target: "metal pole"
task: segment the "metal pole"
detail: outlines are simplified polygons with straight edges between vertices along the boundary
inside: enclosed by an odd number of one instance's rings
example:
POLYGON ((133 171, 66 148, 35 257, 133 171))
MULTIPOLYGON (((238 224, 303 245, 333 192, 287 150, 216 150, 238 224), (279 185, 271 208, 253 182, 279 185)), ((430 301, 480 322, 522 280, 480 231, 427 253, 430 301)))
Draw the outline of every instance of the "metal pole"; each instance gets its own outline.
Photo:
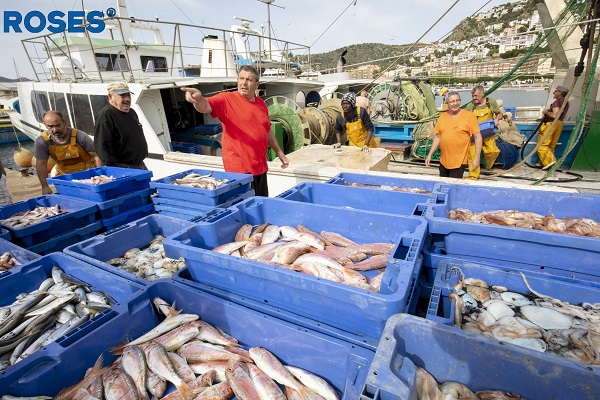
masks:
POLYGON ((270 9, 271 1, 267 2, 268 18, 268 28, 269 48, 269 59, 271 60, 273 59, 272 54, 271 34, 271 24, 270 13, 270 9))

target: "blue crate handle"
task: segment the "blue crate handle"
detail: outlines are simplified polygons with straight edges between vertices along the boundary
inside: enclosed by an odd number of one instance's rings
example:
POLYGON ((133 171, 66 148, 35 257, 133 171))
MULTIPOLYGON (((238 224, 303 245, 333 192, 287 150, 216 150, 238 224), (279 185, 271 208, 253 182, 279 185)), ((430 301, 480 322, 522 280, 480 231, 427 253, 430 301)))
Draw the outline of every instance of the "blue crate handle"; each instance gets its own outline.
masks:
POLYGON ((297 192, 297 189, 293 188, 292 188, 285 191, 276 197, 285 198, 291 195, 292 193, 297 192))
POLYGON ((201 215, 193 218, 188 221, 192 222, 196 222, 194 223, 203 222, 208 222, 210 223, 215 222, 232 213, 232 211, 228 209, 218 209, 211 211, 205 215, 201 215))
POLYGON ((128 228, 128 226, 126 223, 125 225, 121 225, 117 227, 103 233, 101 234, 104 236, 109 236, 115 233, 128 228))
MULTIPOLYGON (((55 342, 64 347, 66 347, 90 333, 98 327, 106 323, 114 318, 120 314, 111 308, 103 311, 81 325, 60 338, 55 342)), ((113 307, 116 305, 115 303, 113 307)))
POLYGON ((330 179, 325 183, 330 184, 337 184, 344 181, 344 179, 340 177, 334 177, 330 179))

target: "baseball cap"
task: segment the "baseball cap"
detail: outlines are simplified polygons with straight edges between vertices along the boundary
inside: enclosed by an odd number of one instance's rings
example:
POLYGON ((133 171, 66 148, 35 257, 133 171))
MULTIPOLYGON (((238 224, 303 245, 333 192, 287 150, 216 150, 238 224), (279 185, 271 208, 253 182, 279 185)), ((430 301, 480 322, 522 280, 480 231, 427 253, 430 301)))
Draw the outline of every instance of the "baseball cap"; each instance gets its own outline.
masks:
POLYGON ((558 90, 562 92, 563 93, 568 93, 569 89, 564 85, 558 85, 556 88, 556 90, 558 90))
POLYGON ((107 89, 109 93, 113 92, 120 95, 128 93, 134 94, 129 90, 127 83, 123 82, 114 82, 110 84, 109 84, 107 89))

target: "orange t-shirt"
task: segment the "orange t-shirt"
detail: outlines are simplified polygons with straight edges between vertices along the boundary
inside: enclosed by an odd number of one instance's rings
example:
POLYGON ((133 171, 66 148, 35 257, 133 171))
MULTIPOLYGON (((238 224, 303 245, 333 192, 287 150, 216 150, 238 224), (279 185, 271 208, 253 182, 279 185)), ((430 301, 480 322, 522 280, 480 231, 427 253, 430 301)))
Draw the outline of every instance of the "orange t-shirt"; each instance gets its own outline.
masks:
POLYGON ((447 169, 456 169, 467 163, 468 152, 471 136, 480 131, 477 119, 473 113, 462 109, 457 116, 451 117, 447 112, 443 112, 438 119, 434 128, 434 132, 440 135, 441 164, 447 169))

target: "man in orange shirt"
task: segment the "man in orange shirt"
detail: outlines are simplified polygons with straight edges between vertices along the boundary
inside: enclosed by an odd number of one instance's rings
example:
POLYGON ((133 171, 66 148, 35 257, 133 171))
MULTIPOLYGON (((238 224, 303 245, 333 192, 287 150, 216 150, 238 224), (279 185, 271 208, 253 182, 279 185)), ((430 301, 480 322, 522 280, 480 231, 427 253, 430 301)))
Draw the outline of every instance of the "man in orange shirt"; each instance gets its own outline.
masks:
POLYGON ((442 112, 435 125, 434 130, 436 134, 429 153, 425 161, 425 165, 429 168, 432 155, 436 151, 438 147, 441 147, 441 156, 439 170, 439 177, 462 178, 466 167, 472 135, 475 139, 475 144, 476 148, 475 157, 469 167, 471 171, 479 166, 482 140, 476 116, 472 112, 460 109, 461 101, 459 93, 455 91, 450 91, 446 97, 447 111, 442 112))
POLYGON ((253 66, 245 65, 240 68, 237 80, 237 92, 223 92, 209 98, 204 97, 197 88, 182 88, 186 93, 186 100, 194 105, 195 109, 203 113, 209 113, 214 118, 219 118, 223 126, 222 143, 222 156, 224 168, 226 172, 247 173, 254 175, 252 186, 257 196, 268 197, 267 172, 268 168, 267 159, 267 150, 270 146, 276 153, 282 164, 282 168, 286 168, 289 164, 288 159, 278 144, 277 140, 271 129, 267 106, 263 100, 255 95, 259 85, 259 78, 257 70, 253 66))

